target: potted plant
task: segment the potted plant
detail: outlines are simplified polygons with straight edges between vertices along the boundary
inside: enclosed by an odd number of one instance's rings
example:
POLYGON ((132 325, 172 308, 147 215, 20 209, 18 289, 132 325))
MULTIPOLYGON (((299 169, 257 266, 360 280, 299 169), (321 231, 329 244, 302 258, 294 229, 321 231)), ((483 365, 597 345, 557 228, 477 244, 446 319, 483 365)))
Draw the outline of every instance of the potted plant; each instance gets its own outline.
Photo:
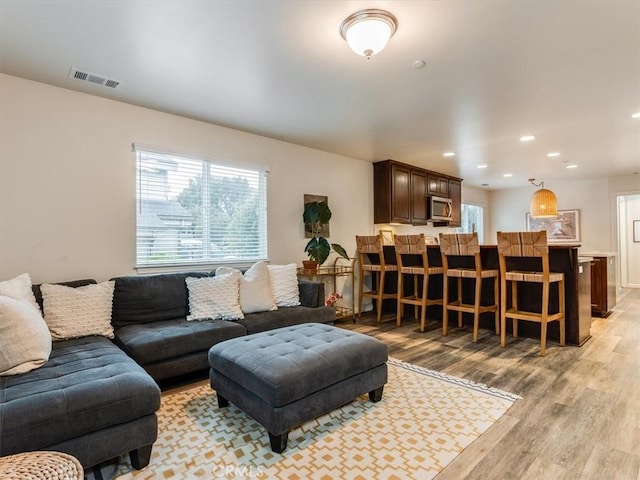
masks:
POLYGON ((303 214, 303 220, 306 225, 310 225, 312 236, 304 250, 307 254, 311 263, 303 262, 304 268, 311 269, 323 264, 327 259, 332 250, 345 259, 350 259, 345 250, 341 245, 334 243, 329 243, 327 239, 321 236, 321 232, 322 226, 328 223, 332 215, 330 210, 326 201, 306 202, 303 214))

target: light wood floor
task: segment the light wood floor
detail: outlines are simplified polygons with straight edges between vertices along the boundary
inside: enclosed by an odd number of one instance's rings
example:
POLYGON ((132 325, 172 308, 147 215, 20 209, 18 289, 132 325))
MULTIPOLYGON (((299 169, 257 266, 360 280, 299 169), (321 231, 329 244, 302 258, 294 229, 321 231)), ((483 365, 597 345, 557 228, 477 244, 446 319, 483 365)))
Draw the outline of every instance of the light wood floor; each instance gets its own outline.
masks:
POLYGON ((539 344, 537 340, 508 337, 508 346, 503 350, 499 345, 499 337, 488 331, 481 331, 478 343, 473 345, 471 328, 451 328, 448 337, 441 336, 441 324, 429 321, 426 333, 419 333, 419 324, 412 319, 404 321, 400 328, 393 322, 377 324, 374 316, 366 314, 355 324, 343 321, 337 325, 377 337, 389 346, 389 354, 398 359, 512 392, 522 396, 509 411, 438 476, 436 480, 485 479, 553 479, 623 479, 640 480, 640 289, 622 291, 613 314, 607 319, 594 318, 591 329, 592 338, 581 347, 563 347, 549 342, 546 357, 539 357, 539 344))

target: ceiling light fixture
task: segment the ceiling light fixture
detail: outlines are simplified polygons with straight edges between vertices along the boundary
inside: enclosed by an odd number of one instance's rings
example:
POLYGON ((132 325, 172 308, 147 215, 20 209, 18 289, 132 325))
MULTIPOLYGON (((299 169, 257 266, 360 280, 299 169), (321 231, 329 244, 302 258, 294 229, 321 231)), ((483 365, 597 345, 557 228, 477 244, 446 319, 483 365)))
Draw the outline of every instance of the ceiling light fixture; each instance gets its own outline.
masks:
POLYGON ((632 113, 631 117, 636 119, 640 118, 640 112, 637 112, 633 114, 632 113))
POLYGON ((536 137, 533 135, 527 135, 520 137, 520 139, 519 140, 523 142, 528 142, 534 140, 536 137))
POLYGON ((443 153, 443 156, 446 157, 452 157, 456 155, 456 153, 454 152, 447 152, 443 153))
POLYGON ((514 175, 510 173, 506 173, 502 175, 504 176, 502 177, 509 178, 507 177, 511 177, 514 175))
POLYGON ((557 199, 556 195, 550 190, 544 188, 544 182, 535 183, 535 178, 531 178, 527 180, 536 187, 542 187, 532 195, 530 202, 530 213, 532 218, 541 218, 558 217, 557 199))
POLYGON ((488 167, 488 165, 484 164, 479 164, 481 165, 477 165, 478 170, 479 169, 483 169, 488 167))
POLYGON ((573 169, 578 167, 578 165, 576 164, 567 164, 565 168, 569 169, 573 169))
POLYGON ((558 152, 548 152, 546 156, 551 158, 554 157, 559 157, 560 155, 560 153, 558 152))
POLYGON ((376 9, 365 9, 354 13, 345 19, 340 26, 340 31, 341 35, 346 41, 350 48, 357 54, 365 57, 368 59, 382 50, 396 31, 398 23, 396 18, 390 13, 384 10, 376 9))

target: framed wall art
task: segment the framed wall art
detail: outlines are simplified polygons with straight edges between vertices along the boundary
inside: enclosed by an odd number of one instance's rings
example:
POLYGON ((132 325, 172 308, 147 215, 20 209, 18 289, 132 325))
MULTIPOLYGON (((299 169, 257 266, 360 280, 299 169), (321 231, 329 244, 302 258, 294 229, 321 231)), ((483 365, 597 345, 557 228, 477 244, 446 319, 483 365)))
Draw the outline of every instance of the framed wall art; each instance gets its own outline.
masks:
POLYGON ((535 218, 531 217, 530 212, 526 212, 526 231, 538 231, 545 230, 547 234, 548 243, 552 244, 565 243, 580 243, 580 210, 575 210, 558 210, 558 217, 548 218, 535 218))

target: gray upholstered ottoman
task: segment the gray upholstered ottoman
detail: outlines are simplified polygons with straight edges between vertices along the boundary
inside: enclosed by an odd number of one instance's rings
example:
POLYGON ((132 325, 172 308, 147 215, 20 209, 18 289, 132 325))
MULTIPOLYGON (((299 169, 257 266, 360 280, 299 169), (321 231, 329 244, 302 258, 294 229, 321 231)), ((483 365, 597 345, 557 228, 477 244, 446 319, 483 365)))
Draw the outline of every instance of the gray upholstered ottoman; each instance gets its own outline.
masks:
POLYGON ((210 382, 217 395, 219 408, 227 407, 230 401, 268 429, 272 451, 280 453, 286 448, 289 431, 305 422, 337 408, 368 392, 370 400, 376 402, 381 400, 383 387, 387 380, 387 348, 385 344, 369 336, 323 324, 311 323, 277 329, 224 341, 209 349, 210 382))

